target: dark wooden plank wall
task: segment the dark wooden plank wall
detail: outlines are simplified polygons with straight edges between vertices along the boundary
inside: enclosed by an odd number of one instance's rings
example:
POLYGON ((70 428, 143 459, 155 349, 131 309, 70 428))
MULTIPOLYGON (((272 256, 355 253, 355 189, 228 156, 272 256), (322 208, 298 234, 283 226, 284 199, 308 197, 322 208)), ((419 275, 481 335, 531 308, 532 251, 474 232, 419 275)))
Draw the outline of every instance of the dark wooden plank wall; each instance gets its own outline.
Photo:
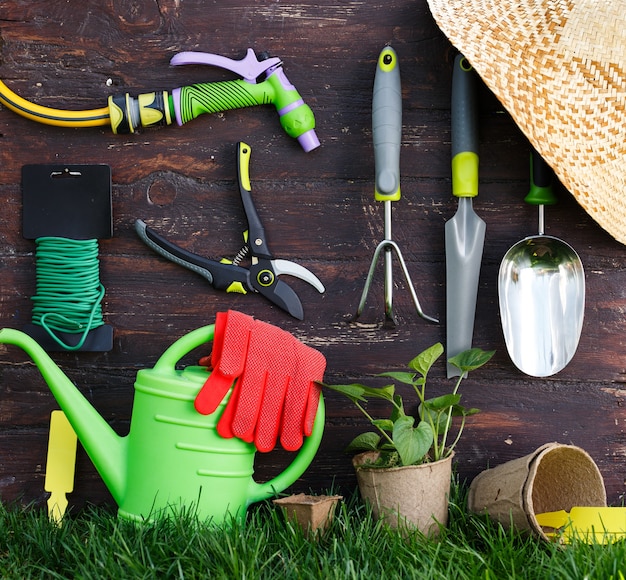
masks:
MULTIPOLYGON (((434 23, 425 1, 263 2, 184 0, 33 1, 5 0, 0 8, 0 76, 13 90, 41 104, 62 108, 101 108, 112 91, 135 93, 233 77, 221 71, 202 67, 170 68, 168 59, 179 50, 201 50, 240 59, 248 46, 282 57, 288 75, 315 111, 322 148, 307 155, 281 131, 275 110, 265 107, 206 116, 185 126, 148 130, 132 136, 115 136, 107 129, 64 129, 37 124, 0 109, 0 326, 19 328, 29 320, 34 282, 33 242, 21 238, 20 170, 27 163, 108 163, 113 172, 114 238, 101 242, 101 276, 106 288, 105 318, 115 329, 114 349, 110 353, 54 354, 55 360, 121 435, 127 431, 136 370, 151 366, 174 339, 213 320, 217 311, 234 308, 281 326, 327 355, 327 382, 369 380, 383 370, 399 369, 422 348, 445 339, 445 270, 443 226, 456 210, 450 183, 450 65, 454 50, 434 23), (296 280, 290 280, 305 304, 305 321, 292 319, 260 297, 215 292, 203 279, 156 256, 136 238, 132 224, 142 217, 171 240, 210 257, 233 255, 239 248, 244 221, 235 183, 235 143, 242 139, 252 146, 251 174, 255 199, 275 252, 313 270, 328 288, 323 296, 296 280), (396 271, 395 309, 399 323, 394 330, 383 329, 382 264, 379 268, 367 309, 359 323, 351 323, 375 246, 382 238, 383 207, 374 201, 370 103, 376 57, 387 42, 399 53, 403 83, 402 199, 394 205, 393 235, 403 251, 425 311, 441 318, 440 326, 418 319, 400 272, 396 271)), ((560 190, 561 205, 547 212, 547 231, 572 243, 585 264, 588 296, 583 333, 575 360, 557 376, 537 380, 521 374, 509 360, 502 335, 497 302, 497 269, 508 246, 536 229, 536 211, 521 202, 527 190, 527 146, 521 133, 488 90, 481 88, 481 189, 474 208, 488 223, 476 318, 475 345, 498 351, 490 365, 469 377, 463 388, 465 403, 483 410, 471 420, 457 454, 460 477, 470 478, 485 468, 524 455, 549 440, 580 445, 592 455, 604 475, 610 503, 621 501, 626 484, 624 391, 626 283, 624 249, 590 219, 565 190, 560 190)), ((42 504, 49 412, 57 406, 37 370, 22 350, 1 346, 0 351, 0 498, 42 504)), ((356 484, 343 446, 366 425, 354 409, 330 393, 325 436, 313 466, 292 489, 323 491, 335 484, 348 489, 356 484)), ((86 455, 80 452, 73 506, 112 501, 86 455)), ((257 478, 266 480, 289 458, 279 451, 257 457, 257 478)), ((431 373, 435 393, 447 388, 443 362, 431 373)))

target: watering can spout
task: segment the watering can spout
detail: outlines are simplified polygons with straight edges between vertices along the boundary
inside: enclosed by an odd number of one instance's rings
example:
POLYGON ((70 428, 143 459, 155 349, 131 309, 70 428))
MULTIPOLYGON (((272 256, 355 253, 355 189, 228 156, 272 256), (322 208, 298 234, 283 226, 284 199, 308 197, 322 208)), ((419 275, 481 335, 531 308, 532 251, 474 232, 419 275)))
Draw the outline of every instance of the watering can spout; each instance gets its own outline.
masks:
POLYGON ((113 497, 118 502, 123 497, 126 480, 126 456, 127 438, 118 436, 114 431, 37 342, 27 334, 17 330, 5 328, 0 331, 0 343, 14 345, 23 349, 34 361, 59 405, 66 415, 87 453, 99 472, 113 497))

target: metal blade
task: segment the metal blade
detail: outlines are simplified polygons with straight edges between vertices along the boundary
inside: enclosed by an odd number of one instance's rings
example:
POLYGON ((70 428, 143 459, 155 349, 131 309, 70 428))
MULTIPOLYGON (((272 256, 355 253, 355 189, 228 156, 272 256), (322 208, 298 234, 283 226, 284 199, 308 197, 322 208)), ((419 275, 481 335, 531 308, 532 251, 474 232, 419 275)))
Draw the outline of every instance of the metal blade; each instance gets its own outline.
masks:
POLYGON ((287 312, 292 316, 303 321, 304 313, 302 303, 293 289, 286 283, 278 279, 268 290, 260 289, 258 291, 269 300, 276 305, 287 312))
POLYGON ((320 293, 324 292, 325 288, 321 281, 308 269, 292 261, 282 259, 270 260, 276 275, 289 275, 300 279, 310 284, 320 293))
MULTIPOLYGON (((454 217, 445 224, 447 325, 447 352, 446 357, 450 358, 466 350, 471 348, 478 288, 479 276, 485 238, 486 224, 473 210, 472 198, 459 198, 458 209, 454 217)), ((448 378, 460 375, 460 370, 448 363, 447 368, 448 378)))

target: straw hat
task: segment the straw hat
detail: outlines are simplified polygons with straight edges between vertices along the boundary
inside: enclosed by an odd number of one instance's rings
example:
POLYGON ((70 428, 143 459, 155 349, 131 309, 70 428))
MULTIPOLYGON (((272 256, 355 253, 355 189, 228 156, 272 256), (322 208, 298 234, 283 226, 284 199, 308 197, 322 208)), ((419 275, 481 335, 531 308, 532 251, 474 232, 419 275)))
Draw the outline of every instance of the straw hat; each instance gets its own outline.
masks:
POLYGON ((596 222, 619 241, 626 244, 626 58, 626 10, 624 4, 615 0, 427 0, 437 23, 456 48, 465 55, 486 84, 495 94, 536 149, 552 167, 562 183, 596 222))

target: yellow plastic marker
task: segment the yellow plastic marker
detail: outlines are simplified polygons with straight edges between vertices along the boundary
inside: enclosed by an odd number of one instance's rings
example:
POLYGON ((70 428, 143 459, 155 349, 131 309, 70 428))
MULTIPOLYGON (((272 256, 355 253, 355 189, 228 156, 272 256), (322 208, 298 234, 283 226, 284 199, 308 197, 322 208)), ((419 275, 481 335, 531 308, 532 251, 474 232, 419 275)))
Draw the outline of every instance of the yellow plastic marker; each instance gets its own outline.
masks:
POLYGON ((49 441, 44 489, 51 494, 47 502, 49 518, 60 525, 68 504, 66 494, 73 492, 77 443, 77 437, 63 411, 57 410, 51 413, 49 441))
POLYGON ((605 544, 626 538, 626 507, 573 507, 569 513, 563 510, 536 514, 536 520, 540 526, 554 528, 556 532, 546 533, 549 537, 553 537, 567 543, 571 542, 572 538, 576 538, 591 543, 605 544))

